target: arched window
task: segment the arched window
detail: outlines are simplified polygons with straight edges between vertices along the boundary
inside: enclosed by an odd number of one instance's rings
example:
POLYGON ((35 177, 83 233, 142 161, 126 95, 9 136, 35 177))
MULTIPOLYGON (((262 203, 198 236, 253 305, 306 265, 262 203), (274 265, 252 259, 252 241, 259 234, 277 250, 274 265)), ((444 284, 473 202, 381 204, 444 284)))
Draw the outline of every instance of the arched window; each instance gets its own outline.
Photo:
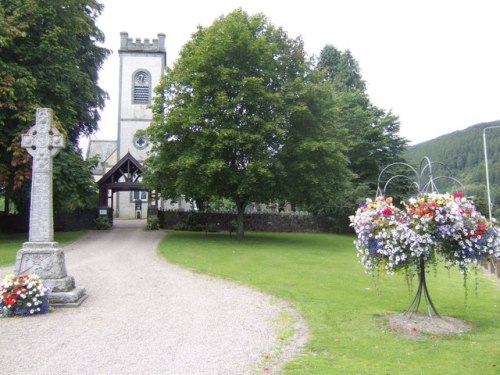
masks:
POLYGON ((143 70, 135 72, 133 79, 133 104, 150 104, 151 82, 151 77, 149 73, 143 70))

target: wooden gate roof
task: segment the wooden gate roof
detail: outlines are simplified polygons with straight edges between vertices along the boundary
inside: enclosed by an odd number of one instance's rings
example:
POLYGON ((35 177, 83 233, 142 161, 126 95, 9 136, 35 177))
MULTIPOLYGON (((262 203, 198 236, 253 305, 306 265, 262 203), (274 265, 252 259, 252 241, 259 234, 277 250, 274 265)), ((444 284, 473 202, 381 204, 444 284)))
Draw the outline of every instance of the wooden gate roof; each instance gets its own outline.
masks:
POLYGON ((139 191, 144 190, 142 184, 139 180, 142 175, 142 166, 129 152, 121 159, 106 173, 97 181, 97 183, 99 190, 109 189, 113 191, 139 191))

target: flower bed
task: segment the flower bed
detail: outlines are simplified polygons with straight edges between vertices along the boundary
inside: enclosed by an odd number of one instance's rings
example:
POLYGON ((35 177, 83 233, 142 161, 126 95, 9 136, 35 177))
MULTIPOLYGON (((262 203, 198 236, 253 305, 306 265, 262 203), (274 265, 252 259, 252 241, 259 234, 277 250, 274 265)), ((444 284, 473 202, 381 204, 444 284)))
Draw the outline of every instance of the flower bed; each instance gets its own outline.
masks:
POLYGON ((15 276, 9 273, 0 285, 0 316, 4 317, 19 316, 26 316, 45 313, 49 310, 48 297, 48 290, 44 285, 41 279, 37 275, 15 276))

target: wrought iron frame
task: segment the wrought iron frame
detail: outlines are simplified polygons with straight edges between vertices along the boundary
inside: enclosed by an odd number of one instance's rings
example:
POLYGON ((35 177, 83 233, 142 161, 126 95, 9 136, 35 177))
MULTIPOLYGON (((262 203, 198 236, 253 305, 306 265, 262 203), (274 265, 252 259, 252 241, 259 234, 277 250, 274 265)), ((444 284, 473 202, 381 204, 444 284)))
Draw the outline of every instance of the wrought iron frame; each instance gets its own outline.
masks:
MULTIPOLYGON (((464 187, 460 181, 450 176, 433 176, 433 165, 440 165, 450 172, 448 166, 440 162, 433 162, 427 156, 422 159, 418 170, 407 163, 401 162, 392 163, 383 168, 378 177, 377 190, 377 196, 384 196, 389 185, 395 180, 399 178, 403 178, 409 180, 416 187, 418 194, 433 193, 439 193, 436 182, 443 179, 449 180, 459 185, 463 192, 465 191, 464 187), (396 174, 390 177, 384 184, 383 188, 381 187, 384 174, 396 166, 402 166, 407 168, 414 174, 414 178, 404 174, 396 174)), ((410 314, 410 317, 418 311, 423 294, 426 302, 428 314, 431 319, 433 314, 438 317, 440 316, 431 299, 426 282, 425 270, 426 266, 424 256, 419 259, 418 270, 419 285, 413 301, 405 312, 410 314)))

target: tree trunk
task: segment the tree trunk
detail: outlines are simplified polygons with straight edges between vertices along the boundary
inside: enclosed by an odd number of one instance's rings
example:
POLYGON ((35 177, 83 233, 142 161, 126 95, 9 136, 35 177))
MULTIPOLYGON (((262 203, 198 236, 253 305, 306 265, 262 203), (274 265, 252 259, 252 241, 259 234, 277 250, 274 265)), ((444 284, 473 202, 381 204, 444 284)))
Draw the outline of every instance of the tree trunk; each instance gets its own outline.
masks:
POLYGON ((236 202, 237 210, 237 238, 238 240, 242 240, 244 236, 244 213, 246 205, 246 203, 240 202, 236 202))
POLYGON ((7 214, 11 213, 10 212, 10 200, 8 195, 6 193, 4 196, 4 212, 7 214))

